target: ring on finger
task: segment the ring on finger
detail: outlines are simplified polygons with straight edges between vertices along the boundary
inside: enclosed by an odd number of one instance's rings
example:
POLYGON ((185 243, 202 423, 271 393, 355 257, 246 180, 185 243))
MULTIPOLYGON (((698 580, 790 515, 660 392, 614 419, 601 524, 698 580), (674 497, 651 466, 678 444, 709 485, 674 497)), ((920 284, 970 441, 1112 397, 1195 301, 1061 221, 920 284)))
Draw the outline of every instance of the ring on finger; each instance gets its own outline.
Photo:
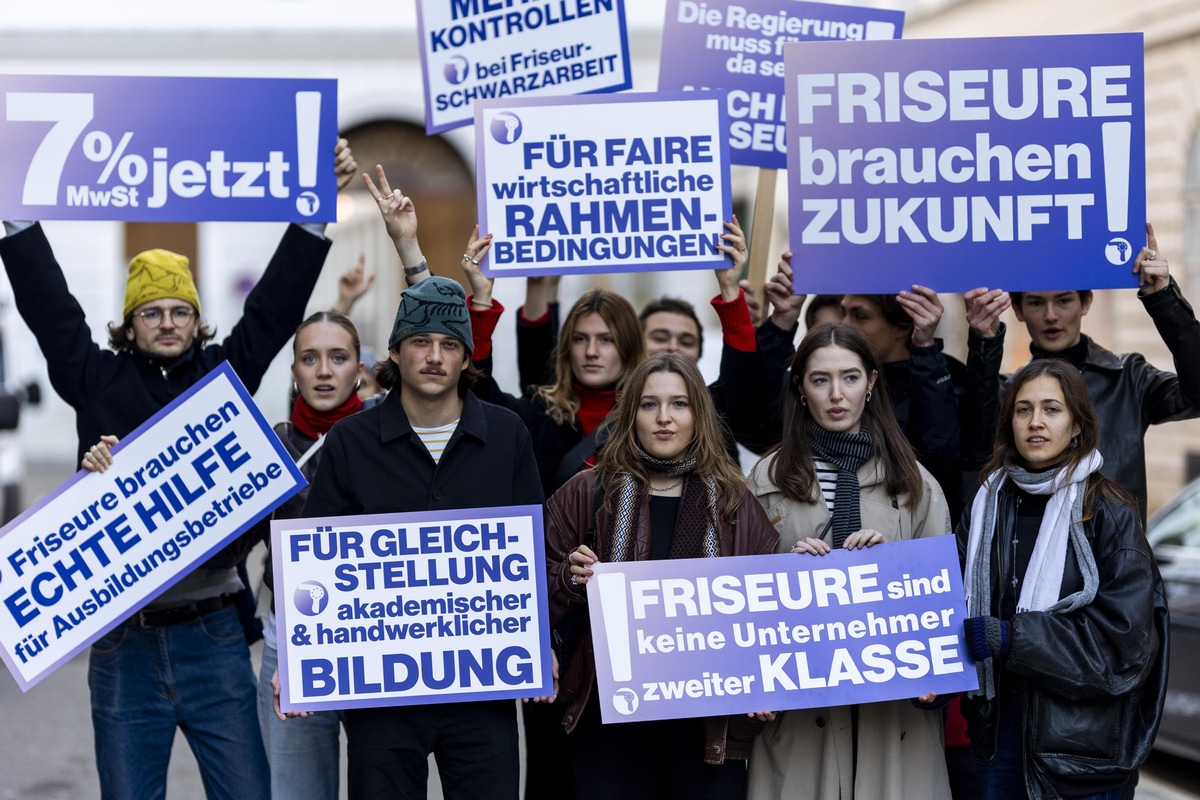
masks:
POLYGON ((1158 255, 1156 250, 1150 250, 1148 256, 1148 260, 1157 260, 1158 255))

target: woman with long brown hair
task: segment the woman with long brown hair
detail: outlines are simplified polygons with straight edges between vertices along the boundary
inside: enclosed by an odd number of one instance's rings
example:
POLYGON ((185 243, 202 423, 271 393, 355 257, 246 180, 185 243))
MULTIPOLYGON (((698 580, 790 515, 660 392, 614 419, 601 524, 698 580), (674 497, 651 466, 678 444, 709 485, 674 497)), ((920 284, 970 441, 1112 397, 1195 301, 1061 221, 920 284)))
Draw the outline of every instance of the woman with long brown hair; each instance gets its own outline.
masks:
POLYGON ((1079 370, 1064 359, 1039 359, 1014 374, 1001 407, 993 456, 985 471, 988 476, 959 527, 960 553, 964 559, 968 614, 964 627, 967 649, 976 661, 981 686, 961 703, 975 752, 976 770, 985 798, 1086 798, 1108 800, 1129 796, 1156 734, 1166 690, 1167 612, 1162 581, 1142 530, 1136 500, 1100 471, 1099 427, 1079 370))
MULTIPOLYGON (((650 358, 633 370, 609 420, 610 437, 598 456, 596 469, 578 473, 548 500, 546 514, 547 564, 552 626, 559 628, 587 602, 585 589, 593 563, 761 554, 773 551, 778 535, 748 491, 744 478, 726 450, 720 422, 707 389, 693 361, 680 354, 666 351, 650 358)), ((577 797, 629 800, 640 798, 714 798, 738 800, 745 796, 745 760, 758 723, 743 716, 602 725, 595 684, 595 665, 591 634, 587 630, 568 654, 558 694, 567 707, 562 721, 568 735, 577 797)))
MULTIPOLYGON (((894 417, 876 356, 864 334, 847 324, 823 324, 808 332, 796 350, 784 400, 784 437, 776 449, 755 466, 749 484, 780 533, 778 551, 824 556, 836 548, 854 549, 950 532, 950 521, 942 490, 917 460, 894 417)), ((756 740, 749 768, 749 798, 801 797, 822 800, 901 800, 915 797, 948 800, 950 796, 944 756, 942 715, 904 700, 849 706, 790 710, 776 716, 756 740)))

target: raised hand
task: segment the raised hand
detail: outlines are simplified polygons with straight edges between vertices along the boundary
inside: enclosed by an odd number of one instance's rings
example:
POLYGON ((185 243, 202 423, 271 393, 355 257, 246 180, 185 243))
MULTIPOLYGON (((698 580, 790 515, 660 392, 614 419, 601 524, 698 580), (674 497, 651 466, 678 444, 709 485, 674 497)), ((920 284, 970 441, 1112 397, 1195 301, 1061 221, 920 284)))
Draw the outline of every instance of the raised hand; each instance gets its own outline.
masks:
POLYGON ((340 137, 335 147, 335 159, 334 166, 337 183, 337 190, 340 192, 348 186, 358 170, 358 166, 353 157, 348 141, 340 137))
POLYGON ((1132 271, 1139 276, 1139 288, 1146 294, 1154 293, 1168 286, 1170 281, 1168 261, 1158 251, 1158 244, 1151 224, 1147 221, 1146 225, 1147 243, 1139 252, 1132 271))
POLYGON ((998 289, 990 290, 985 287, 980 287, 963 294, 967 321, 971 331, 983 338, 991 338, 999 334, 1000 315, 1011 306, 1011 299, 1007 292, 998 289))
POLYGON ((945 310, 936 292, 929 288, 914 284, 911 292, 903 291, 898 294, 896 299, 913 320, 914 325, 912 337, 912 346, 927 347, 933 344, 935 331, 945 310))

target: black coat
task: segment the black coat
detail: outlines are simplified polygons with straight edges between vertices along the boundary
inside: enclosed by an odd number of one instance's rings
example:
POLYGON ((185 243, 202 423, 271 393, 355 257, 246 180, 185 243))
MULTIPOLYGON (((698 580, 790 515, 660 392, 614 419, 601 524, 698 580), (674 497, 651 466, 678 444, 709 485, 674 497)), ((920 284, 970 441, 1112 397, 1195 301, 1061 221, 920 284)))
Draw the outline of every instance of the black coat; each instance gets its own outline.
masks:
POLYGON ((79 303, 72 295, 39 223, 25 230, 0 240, 0 255, 11 283, 18 311, 36 338, 48 365, 50 382, 60 397, 75 409, 78 442, 77 461, 104 434, 123 438, 227 359, 250 393, 255 393, 268 366, 299 325, 331 243, 294 225, 289 226, 263 275, 246 300, 243 316, 222 343, 198 347, 171 361, 131 351, 114 352, 96 344, 79 303))
MULTIPOLYGON (((1133 506, 1096 497, 1090 518, 1084 525, 1099 574, 1098 594, 1091 603, 1071 613, 1019 612, 1011 617, 1011 647, 997 673, 997 700, 965 697, 961 706, 977 756, 990 760, 995 756, 1000 695, 1017 686, 1022 712, 1026 783, 1031 789, 1030 798, 1056 797, 1055 784, 1102 792, 1130 778, 1149 752, 1157 732, 1167 687, 1168 643, 1168 614, 1163 582, 1133 506)), ((999 492, 993 548, 1004 548, 1011 541, 1016 520, 1016 492, 1006 483, 999 492)), ((1084 583, 1073 551, 1069 547, 1060 598, 1080 590, 1084 583)), ((993 552, 993 615, 998 616, 1000 554, 993 552)), ((968 509, 958 529, 960 555, 964 555, 970 523, 968 509)))
MULTIPOLYGON (((1172 279, 1168 287, 1152 294, 1139 296, 1173 358, 1177 373, 1166 372, 1153 367, 1140 353, 1114 354, 1084 335, 1088 352, 1080 369, 1100 425, 1100 452, 1105 462, 1102 471, 1136 498, 1144 527, 1147 511, 1147 483, 1145 463, 1145 432, 1151 424, 1200 417, 1200 322, 1172 279)), ((1004 330, 998 336, 984 339, 972 333, 969 338, 968 372, 981 426, 994 428, 1007 379, 1000 376, 1004 330)))
POLYGON ((460 422, 437 464, 412 428, 401 404, 401 387, 390 392, 380 404, 338 421, 326 436, 319 465, 302 513, 304 518, 541 504, 544 500, 528 433, 518 416, 466 393, 460 422))

